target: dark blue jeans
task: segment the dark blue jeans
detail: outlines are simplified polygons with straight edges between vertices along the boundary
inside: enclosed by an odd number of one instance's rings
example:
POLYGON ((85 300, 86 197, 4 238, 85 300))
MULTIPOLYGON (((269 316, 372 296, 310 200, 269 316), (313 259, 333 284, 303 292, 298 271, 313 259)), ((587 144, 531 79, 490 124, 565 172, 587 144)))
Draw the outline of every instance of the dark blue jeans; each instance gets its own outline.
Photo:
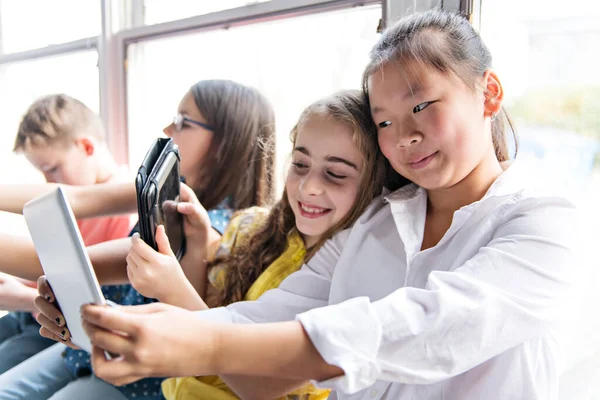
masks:
POLYGON ((19 312, 14 312, 6 315, 0 319, 0 374, 3 373, 50 346, 56 343, 56 342, 38 335, 40 326, 34 319, 31 313, 19 312))

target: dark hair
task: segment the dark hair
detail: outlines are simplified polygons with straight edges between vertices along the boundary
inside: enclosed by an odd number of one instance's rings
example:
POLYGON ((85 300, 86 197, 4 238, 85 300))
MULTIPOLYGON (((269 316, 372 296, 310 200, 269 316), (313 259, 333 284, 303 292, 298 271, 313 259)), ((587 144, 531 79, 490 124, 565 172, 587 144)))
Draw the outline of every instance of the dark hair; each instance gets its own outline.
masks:
MULTIPOLYGON (((384 172, 383 156, 378 148, 376 130, 371 118, 364 94, 357 90, 346 90, 324 98, 312 104, 304 110, 290 136, 294 144, 303 122, 312 116, 319 115, 331 117, 338 122, 350 127, 354 132, 353 139, 363 158, 363 162, 358 193, 351 210, 344 216, 342 220, 322 236, 316 245, 308 249, 305 257, 306 261, 334 234, 352 225, 370 204, 375 196, 380 195, 383 188, 384 172)), ((296 227, 294 214, 290 206, 286 191, 284 190, 281 200, 272 208, 264 223, 252 236, 247 243, 234 250, 230 255, 214 261, 211 265, 224 263, 227 269, 224 288, 221 294, 221 304, 226 305, 243 299, 246 293, 266 268, 285 251, 287 244, 287 235, 296 227)))
POLYGON ((40 98, 30 105, 20 122, 14 144, 13 151, 18 152, 25 150, 27 146, 46 146, 63 145, 83 134, 90 135, 102 142, 105 142, 105 130, 101 118, 80 101, 65 94, 52 94, 40 98))
MULTIPOLYGON (((387 62, 395 62, 405 66, 411 63, 431 67, 443 73, 455 75, 473 90, 477 90, 477 79, 484 76, 485 72, 492 67, 492 56, 479 35, 465 17, 459 13, 435 9, 414 14, 401 19, 385 31, 370 53, 370 61, 363 76, 363 89, 368 93, 367 81, 370 75, 387 62)), ((517 151, 517 139, 513 123, 503 108, 492 123, 492 138, 497 159, 502 162, 510 158, 508 148, 506 127, 510 127, 515 143, 515 156, 517 151)))
POLYGON ((227 197, 231 197, 233 210, 256 206, 269 205, 273 200, 275 183, 273 177, 273 172, 275 161, 275 119, 273 109, 265 97, 255 89, 227 80, 203 80, 189 88, 197 107, 209 125, 215 127, 213 139, 207 153, 207 158, 201 167, 201 187, 194 190, 206 209, 214 208, 227 197))

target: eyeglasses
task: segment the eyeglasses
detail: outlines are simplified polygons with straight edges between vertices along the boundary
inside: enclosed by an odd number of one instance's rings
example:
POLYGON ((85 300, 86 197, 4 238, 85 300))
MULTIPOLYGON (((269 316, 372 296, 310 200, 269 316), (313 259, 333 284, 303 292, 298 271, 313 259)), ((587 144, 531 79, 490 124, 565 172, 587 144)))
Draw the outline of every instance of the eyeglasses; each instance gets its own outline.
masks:
POLYGON ((202 122, 185 117, 181 114, 177 114, 173 119, 173 124, 175 128, 176 132, 180 132, 183 128, 184 121, 185 122, 187 122, 192 123, 201 127, 207 130, 215 132, 216 128, 212 126, 202 122))

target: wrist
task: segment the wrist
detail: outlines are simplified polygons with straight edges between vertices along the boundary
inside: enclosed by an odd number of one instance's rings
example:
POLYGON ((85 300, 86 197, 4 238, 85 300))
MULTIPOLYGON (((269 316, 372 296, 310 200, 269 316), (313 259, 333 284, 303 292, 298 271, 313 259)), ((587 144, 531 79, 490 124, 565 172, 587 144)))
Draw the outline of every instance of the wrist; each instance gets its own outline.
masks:
POLYGON ((203 331, 211 331, 211 346, 209 346, 210 352, 207 357, 210 362, 209 370, 214 371, 215 375, 229 375, 229 369, 226 360, 227 362, 229 356, 226 341, 226 330, 224 325, 218 324, 211 324, 209 329, 205 326, 202 327, 203 331))
POLYGON ((178 279, 167 284, 167 288, 165 291, 157 293, 156 298, 159 302, 180 307, 180 300, 182 292, 181 288, 181 284, 178 279))
POLYGON ((176 342, 178 350, 176 360, 177 364, 172 366, 169 373, 173 376, 189 376, 220 375, 221 367, 224 354, 222 350, 221 335, 222 326, 207 322, 196 316, 196 314, 191 314, 189 320, 192 324, 191 329, 186 330, 184 334, 179 336, 176 342), (202 345, 198 347, 198 332, 201 332, 201 340, 202 345))
MULTIPOLYGON (((186 245, 185 253, 182 260, 191 261, 196 265, 199 263, 206 263, 207 257, 208 255, 207 246, 199 246, 195 245, 190 246, 186 245)), ((191 242, 187 242, 188 244, 191 242)))
POLYGON ((208 309, 198 294, 196 290, 187 278, 183 277, 182 281, 173 282, 170 287, 172 289, 168 291, 161 297, 157 298, 160 302, 193 311, 208 309))
POLYGON ((22 306, 22 311, 32 312, 32 313, 37 311, 34 302, 35 298, 38 297, 38 290, 28 287, 26 288, 29 290, 24 291, 20 297, 19 302, 22 306))

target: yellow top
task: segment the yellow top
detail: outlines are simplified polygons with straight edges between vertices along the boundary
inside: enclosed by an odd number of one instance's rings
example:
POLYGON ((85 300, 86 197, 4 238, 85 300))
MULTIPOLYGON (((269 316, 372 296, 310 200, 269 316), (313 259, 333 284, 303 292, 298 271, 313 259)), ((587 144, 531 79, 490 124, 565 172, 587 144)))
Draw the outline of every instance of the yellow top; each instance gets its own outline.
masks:
MULTIPOLYGON (((286 277, 297 270, 302 266, 306 250, 304 243, 299 233, 295 230, 288 235, 288 243, 286 249, 257 279, 245 295, 245 300, 255 300, 268 290, 277 288, 286 277)), ((238 398, 218 376, 207 376, 203 377, 195 377, 173 378, 163 381, 162 386, 163 394, 167 400, 232 400, 238 398)), ((238 213, 234 216, 223 235, 217 255, 228 254, 237 246, 247 241, 251 235, 265 220, 269 212, 256 206, 238 213)), ((281 398, 287 400, 322 400, 328 398, 329 390, 318 389, 310 384, 281 398)), ((226 269, 226 265, 213 267, 209 275, 210 282, 217 288, 223 288, 226 269)))

